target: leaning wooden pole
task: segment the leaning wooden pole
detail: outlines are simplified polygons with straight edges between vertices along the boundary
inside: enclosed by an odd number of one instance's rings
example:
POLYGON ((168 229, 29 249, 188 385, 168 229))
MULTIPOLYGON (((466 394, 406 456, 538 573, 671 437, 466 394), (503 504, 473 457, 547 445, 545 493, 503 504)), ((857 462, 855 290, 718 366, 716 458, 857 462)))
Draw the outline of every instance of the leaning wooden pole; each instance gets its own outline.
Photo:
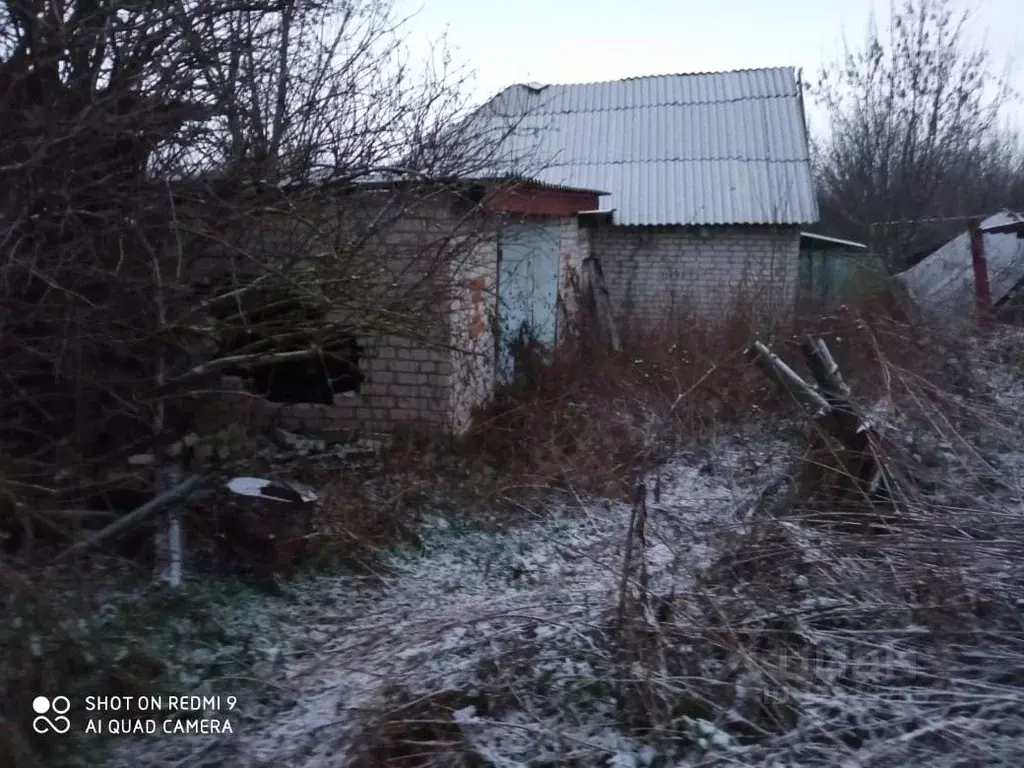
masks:
POLYGON ((817 418, 829 416, 832 408, 827 400, 805 381, 762 342, 755 342, 746 352, 747 358, 759 366, 768 378, 775 381, 798 400, 801 404, 810 409, 817 418))
POLYGON ((592 257, 584 260, 584 268, 586 272, 586 284, 590 292, 599 321, 612 349, 616 353, 620 353, 622 349, 621 337, 612 311, 607 289, 604 282, 602 269, 597 259, 592 257))
POLYGON ((818 387, 809 384, 761 342, 755 342, 747 351, 747 356, 769 376, 797 398, 830 433, 847 449, 864 458, 860 468, 856 473, 856 479, 872 494, 881 491, 892 498, 892 480, 876 447, 874 431, 849 400, 850 388, 843 379, 836 363, 824 341, 819 338, 811 338, 800 347, 818 387))
POLYGON ((118 519, 91 536, 76 543, 57 556, 53 562, 58 562, 72 555, 94 546, 111 537, 139 523, 148 517, 166 507, 185 498, 198 487, 202 480, 200 476, 191 476, 180 484, 162 493, 130 513, 118 519))
POLYGON ((838 397, 848 397, 851 393, 850 388, 844 380, 840 372, 839 367, 823 339, 812 336, 803 344, 801 348, 811 370, 812 374, 826 393, 838 397))

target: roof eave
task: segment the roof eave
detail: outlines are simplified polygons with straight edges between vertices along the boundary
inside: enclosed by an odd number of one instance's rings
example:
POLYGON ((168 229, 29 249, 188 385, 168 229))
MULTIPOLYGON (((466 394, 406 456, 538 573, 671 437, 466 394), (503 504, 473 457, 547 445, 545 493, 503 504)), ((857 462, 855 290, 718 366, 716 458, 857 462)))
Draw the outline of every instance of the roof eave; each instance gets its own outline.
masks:
POLYGON ((699 228, 703 227, 710 228, 745 227, 769 228, 771 227, 793 229, 815 223, 810 221, 694 221, 659 221, 655 222, 615 221, 615 226, 637 228, 699 228))

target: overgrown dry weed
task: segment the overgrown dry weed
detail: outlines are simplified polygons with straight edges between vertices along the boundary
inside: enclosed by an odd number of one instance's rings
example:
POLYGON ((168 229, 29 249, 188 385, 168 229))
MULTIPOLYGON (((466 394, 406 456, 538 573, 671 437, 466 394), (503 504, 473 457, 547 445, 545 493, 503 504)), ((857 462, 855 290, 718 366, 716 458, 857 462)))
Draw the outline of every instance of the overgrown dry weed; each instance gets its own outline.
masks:
POLYGON ((624 351, 618 354, 592 343, 567 345, 541 373, 507 387, 478 417, 464 445, 480 464, 500 472, 504 480, 519 477, 521 486, 552 485, 613 498, 628 498, 637 476, 669 457, 682 441, 708 437, 723 428, 755 418, 780 402, 771 385, 746 363, 742 355, 756 327, 751 318, 739 312, 721 326, 707 327, 695 318, 683 318, 668 327, 632 332, 624 341, 624 351))
MULTIPOLYGON (((339 531, 355 536, 364 514, 372 523, 358 549, 376 554, 360 572, 307 572, 288 585, 283 596, 210 599, 208 612, 225 631, 218 645, 246 644, 230 676, 258 677, 279 701, 247 708, 236 733, 228 738, 118 744, 107 765, 136 765, 142 748, 153 765, 639 766, 742 765, 1014 765, 1023 734, 1024 629, 1019 618, 1024 589, 1021 487, 1024 333, 1009 328, 966 341, 850 310, 805 326, 824 333, 860 405, 879 429, 879 447, 900 484, 894 504, 870 504, 851 492, 829 441, 751 366, 743 362, 739 331, 715 360, 708 348, 674 369, 671 342, 651 340, 651 363, 612 357, 575 363, 559 362, 537 389, 511 393, 463 454, 448 455, 441 447, 394 452, 359 493, 338 477, 325 485, 339 531), (552 449, 571 436, 571 413, 581 422, 575 450, 552 449), (620 440, 601 434, 602 418, 627 425, 620 440), (503 526, 497 499, 516 515, 503 526), (468 516, 455 498, 478 507, 468 516), (465 478, 462 494, 448 492, 465 478)), ((777 336, 775 348, 793 362, 793 337, 777 336)), ((328 536, 323 559, 351 553, 328 536)))
MULTIPOLYGON (((1015 765, 1024 735, 1024 622, 1024 542, 1020 484, 1024 333, 1008 328, 972 339, 945 339, 936 330, 843 312, 821 324, 864 410, 874 420, 887 466, 899 480, 899 494, 886 506, 854 496, 828 441, 813 426, 766 451, 765 434, 743 442, 727 466, 732 504, 708 503, 691 481, 722 471, 695 454, 675 459, 691 482, 671 481, 672 465, 647 477, 641 524, 619 515, 618 566, 604 602, 560 606, 559 620, 492 634, 490 658, 456 689, 449 679, 445 695, 463 691, 449 716, 462 726, 459 752, 475 751, 486 765, 570 764, 585 765, 1015 765), (739 470, 745 450, 769 468, 769 481, 750 487, 752 476, 739 470), (625 559, 622 548, 632 539, 633 556, 625 559)), ((444 765, 448 752, 439 747, 407 764, 444 765)), ((407 697, 422 689, 422 676, 405 687, 407 697)), ((403 736, 391 717, 387 732, 399 742, 403 736)))
MULTIPOLYGON (((870 335, 885 405, 876 415, 887 462, 903 481, 896 503, 880 508, 861 499, 838 500, 821 456, 795 472, 797 494, 754 517, 723 540, 721 554, 682 600, 684 617, 662 622, 640 621, 628 646, 659 650, 636 654, 632 716, 676 751, 693 743, 693 734, 678 727, 678 704, 694 700, 715 734, 701 740, 689 759, 706 763, 775 764, 781 759, 807 765, 1014 765, 1019 758, 1024 725, 1020 687, 1024 677, 1024 626, 1019 615, 1024 596, 1024 521, 1018 471, 1021 458, 1022 334, 1014 328, 980 340, 968 352, 961 343, 943 348, 936 333, 918 356, 907 348, 897 363, 882 350, 911 341, 910 335, 881 337, 875 328, 870 335), (942 375, 952 368, 959 379, 942 375)), ((636 602, 658 600, 640 593, 636 602)))

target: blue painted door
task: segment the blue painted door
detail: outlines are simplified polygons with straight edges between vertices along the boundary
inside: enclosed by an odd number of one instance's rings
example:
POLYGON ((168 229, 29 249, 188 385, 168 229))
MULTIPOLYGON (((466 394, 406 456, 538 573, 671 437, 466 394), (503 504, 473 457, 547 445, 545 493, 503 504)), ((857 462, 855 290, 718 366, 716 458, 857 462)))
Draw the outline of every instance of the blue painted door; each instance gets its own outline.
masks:
POLYGON ((555 346, 557 330, 557 311, 559 268, 559 252, 556 225, 543 222, 519 222, 507 226, 502 230, 498 285, 499 302, 498 345, 498 378, 504 383, 510 382, 516 375, 517 350, 525 342, 534 344, 536 349, 548 352, 555 346))

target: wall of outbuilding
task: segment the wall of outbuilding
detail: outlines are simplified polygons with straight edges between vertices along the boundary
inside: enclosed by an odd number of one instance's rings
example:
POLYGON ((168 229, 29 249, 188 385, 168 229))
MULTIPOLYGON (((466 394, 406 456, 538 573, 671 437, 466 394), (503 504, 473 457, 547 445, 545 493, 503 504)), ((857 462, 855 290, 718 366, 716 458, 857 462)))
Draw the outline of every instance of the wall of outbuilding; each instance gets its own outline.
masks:
POLYGON ((794 305, 799 261, 799 230, 794 227, 729 226, 725 227, 640 227, 598 226, 589 230, 593 253, 600 261, 613 310, 628 326, 651 326, 691 319, 713 320, 727 316, 733 309, 757 302, 763 310, 789 312, 794 305))

